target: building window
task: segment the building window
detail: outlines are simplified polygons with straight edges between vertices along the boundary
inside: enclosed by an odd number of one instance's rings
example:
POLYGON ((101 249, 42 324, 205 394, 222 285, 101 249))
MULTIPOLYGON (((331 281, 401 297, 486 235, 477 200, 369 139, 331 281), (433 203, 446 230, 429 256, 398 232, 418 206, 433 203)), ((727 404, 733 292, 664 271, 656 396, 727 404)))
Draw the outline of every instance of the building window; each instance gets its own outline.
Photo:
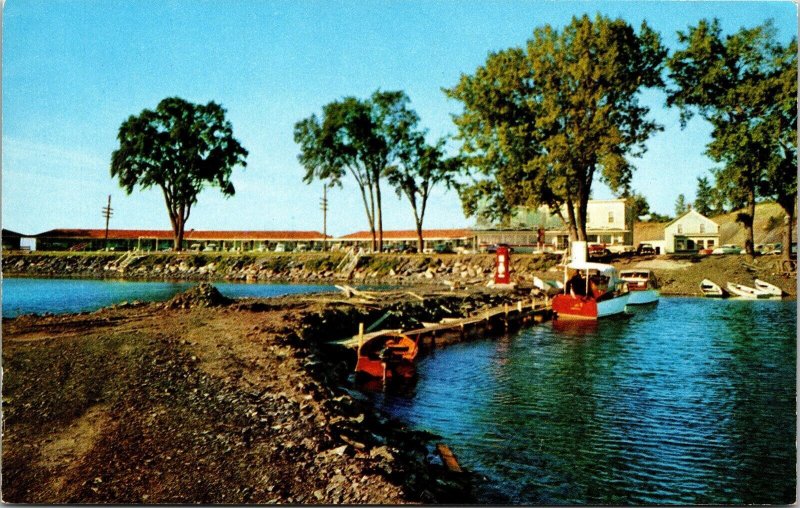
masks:
POLYGON ((677 233, 679 234, 683 234, 683 229, 681 224, 680 224, 678 225, 677 226, 677 233))
POLYGON ((699 229, 700 233, 704 233, 705 231, 705 224, 701 223, 699 226, 699 229))
POLYGON ((707 248, 711 248, 714 247, 714 240, 712 239, 708 239, 706 243, 707 248))
POLYGON ((614 221, 614 215, 613 211, 609 211, 608 214, 608 223, 613 223, 614 221))

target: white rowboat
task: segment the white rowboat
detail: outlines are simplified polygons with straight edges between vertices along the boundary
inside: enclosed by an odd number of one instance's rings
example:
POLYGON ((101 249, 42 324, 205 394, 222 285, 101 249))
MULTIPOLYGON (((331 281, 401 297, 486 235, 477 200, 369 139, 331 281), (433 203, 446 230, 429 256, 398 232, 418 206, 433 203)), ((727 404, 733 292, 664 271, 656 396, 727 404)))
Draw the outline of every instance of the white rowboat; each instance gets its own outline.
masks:
POLYGON ((701 280, 700 287, 701 291, 705 297, 709 297, 724 298, 726 294, 725 290, 719 286, 719 285, 708 279, 701 280))
POLYGON ((783 295, 783 291, 778 287, 774 285, 759 279, 755 279, 754 283, 757 290, 767 293, 771 296, 777 297, 781 297, 783 295))
POLYGON ((738 297, 750 299, 760 299, 769 298, 773 295, 748 286, 727 282, 727 290, 732 294, 738 297))

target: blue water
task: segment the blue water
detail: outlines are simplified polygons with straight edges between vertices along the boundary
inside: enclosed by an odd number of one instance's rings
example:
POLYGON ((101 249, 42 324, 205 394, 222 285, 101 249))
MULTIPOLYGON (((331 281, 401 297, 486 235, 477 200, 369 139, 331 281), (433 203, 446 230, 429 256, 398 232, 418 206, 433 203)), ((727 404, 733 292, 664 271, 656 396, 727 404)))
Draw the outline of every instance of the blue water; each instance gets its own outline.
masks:
MULTIPOLYGON (((197 284, 196 282, 153 282, 105 280, 16 278, 3 278, 2 283, 2 316, 7 317, 14 317, 21 314, 32 313, 41 314, 47 312, 55 314, 88 311, 125 301, 165 301, 197 284)), ((272 284, 215 283, 214 284, 224 296, 233 298, 246 297, 272 297, 284 295, 328 291, 336 291, 335 287, 330 285, 272 284)))
POLYGON ((691 298, 662 298, 658 305, 638 310, 631 319, 567 325, 545 323, 502 338, 464 343, 444 348, 419 362, 419 380, 411 393, 371 394, 379 408, 417 428, 437 433, 452 448, 462 465, 487 477, 477 485, 482 502, 540 504, 702 504, 793 503, 795 498, 796 384, 796 301, 726 301, 691 298))

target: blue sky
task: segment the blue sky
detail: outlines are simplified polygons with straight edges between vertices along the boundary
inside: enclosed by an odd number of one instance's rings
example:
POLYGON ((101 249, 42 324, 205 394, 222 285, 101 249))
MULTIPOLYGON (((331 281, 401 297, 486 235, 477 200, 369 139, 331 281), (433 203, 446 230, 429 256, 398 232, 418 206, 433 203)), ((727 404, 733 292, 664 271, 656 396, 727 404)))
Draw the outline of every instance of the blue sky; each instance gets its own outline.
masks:
MULTIPOLYGON (((370 1, 220 1, 6 0, 3 15, 3 130, 2 227, 30 234, 58 227, 103 228, 101 209, 110 193, 115 211, 110 227, 170 229, 160 190, 136 191, 129 197, 109 175, 109 163, 119 125, 129 116, 154 107, 163 97, 178 96, 194 102, 216 101, 226 108, 236 136, 249 151, 248 167, 234 171, 235 196, 225 200, 215 188, 203 192, 187 226, 196 229, 322 229, 321 184, 304 185, 292 133, 294 123, 344 96, 366 97, 377 89, 405 90, 432 137, 456 132, 450 116, 459 111, 459 103, 447 99, 440 89, 455 85, 462 73, 473 73, 490 52, 524 44, 535 27, 547 24, 562 28, 575 15, 600 13, 625 19, 637 27, 643 19, 661 34, 667 47, 676 47, 676 33, 703 18, 718 17, 726 33, 773 19, 781 42, 797 34, 797 8, 793 2, 558 2, 508 0, 370 1)), ((635 161, 634 189, 646 195, 654 211, 671 215, 679 192, 693 200, 697 178, 714 165, 702 154, 711 129, 699 118, 680 130, 677 111, 665 109, 661 92, 647 92, 642 97, 665 130, 650 139, 646 156, 635 161)), ((344 188, 329 192, 328 232, 337 235, 366 229, 366 220, 354 182, 346 180, 344 188)), ((426 228, 470 226, 474 220, 464 218, 457 195, 440 189, 431 199, 426 228)), ((384 229, 413 229, 411 208, 385 186, 384 229)), ((596 184, 594 197, 612 197, 607 190, 596 184)))

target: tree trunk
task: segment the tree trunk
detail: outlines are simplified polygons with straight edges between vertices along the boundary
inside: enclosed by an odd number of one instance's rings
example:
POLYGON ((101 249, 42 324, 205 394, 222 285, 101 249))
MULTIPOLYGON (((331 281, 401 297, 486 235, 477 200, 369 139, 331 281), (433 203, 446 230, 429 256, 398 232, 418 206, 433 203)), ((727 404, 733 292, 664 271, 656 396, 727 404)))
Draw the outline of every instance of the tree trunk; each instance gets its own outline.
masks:
POLYGON ((375 187, 376 187, 377 216, 378 236, 378 252, 383 252, 383 238, 382 215, 382 210, 381 195, 380 184, 378 179, 376 179, 375 187))
POLYGON ((175 221, 174 234, 174 241, 173 250, 177 252, 182 251, 182 246, 184 235, 184 229, 185 227, 182 216, 178 216, 175 221))
POLYGON ((422 222, 420 221, 416 221, 417 243, 417 253, 423 253, 424 245, 422 222))
POLYGON ((751 188, 748 192, 748 210, 749 218, 745 226, 746 237, 745 242, 745 251, 750 256, 754 256, 755 253, 754 248, 754 234, 753 227, 755 216, 755 210, 756 206, 755 199, 755 191, 751 188))
POLYGON ((574 241, 578 240, 576 223, 575 218, 575 213, 573 205, 571 199, 568 199, 566 205, 567 210, 568 214, 568 223, 567 225, 569 233, 569 237, 570 241, 574 241))
POLYGON ((795 259, 791 251, 791 247, 793 239, 794 219, 796 215, 796 208, 797 202, 795 197, 791 206, 784 207, 784 211, 788 214, 785 218, 786 222, 782 236, 782 241, 783 247, 781 257, 784 260, 788 260, 795 259))

